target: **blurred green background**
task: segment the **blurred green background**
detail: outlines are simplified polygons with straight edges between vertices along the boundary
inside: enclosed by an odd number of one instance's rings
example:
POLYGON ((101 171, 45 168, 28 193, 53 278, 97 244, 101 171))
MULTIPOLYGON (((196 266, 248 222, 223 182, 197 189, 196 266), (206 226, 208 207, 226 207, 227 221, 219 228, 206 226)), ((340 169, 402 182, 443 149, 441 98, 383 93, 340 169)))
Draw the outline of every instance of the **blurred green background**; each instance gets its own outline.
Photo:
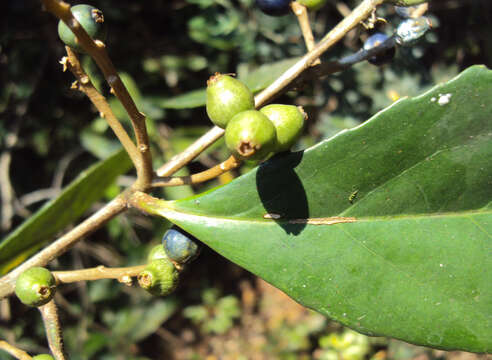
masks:
MULTIPOLYGON (((67 348, 71 359, 453 359, 487 358, 463 353, 449 353, 411 346, 397 341, 358 335, 295 303, 277 290, 206 248, 200 256, 181 276, 181 283, 174 295, 166 298, 154 298, 136 287, 128 287, 109 280, 63 286, 57 295, 67 348)), ((103 11, 109 28, 107 46, 110 56, 141 110, 147 115, 156 168, 184 149, 211 126, 202 105, 203 89, 209 76, 215 72, 236 73, 257 90, 306 51, 295 16, 291 15, 275 18, 264 15, 254 7, 254 0, 187 0, 157 1, 100 0, 88 2, 103 11)), ((120 146, 88 99, 69 87, 74 78, 57 63, 65 52, 56 32, 57 19, 41 9, 40 1, 15 0, 2 3, 0 47, 0 139, 1 227, 2 239, 91 164, 112 154, 120 146)), ((400 97, 420 94, 434 84, 449 79, 472 64, 492 65, 492 3, 488 0, 435 0, 428 11, 434 28, 413 48, 400 48, 392 64, 379 67, 363 62, 342 73, 308 84, 277 99, 279 103, 302 105, 310 117, 297 149, 303 149, 346 128, 356 126, 400 97)), ((131 211, 118 217, 50 265, 54 271, 97 266, 128 266, 143 263, 150 248, 159 242, 169 223, 131 211)), ((48 351, 38 311, 27 308, 12 298, 0 302, 0 337, 32 354, 48 351)), ((343 13, 359 1, 328 1, 326 5, 311 17, 315 37, 319 39, 343 18, 343 13)), ((248 163, 240 169, 206 184, 165 189, 154 194, 169 199, 186 197, 224 183, 252 168, 255 163, 248 163)), ((323 60, 334 60, 358 50, 368 34, 362 27, 349 33, 342 42, 323 56, 323 60)), ((220 140, 179 174, 194 173, 212 166, 229 156, 220 140)), ((128 128, 129 122, 122 108, 112 97, 91 59, 80 56, 93 81, 107 97, 116 114, 128 128)), ((391 34, 401 19, 391 6, 383 6, 377 13, 389 22, 378 30, 391 34)), ((132 182, 134 175, 131 171, 106 191, 105 202, 132 182)), ((87 215, 101 207, 102 202, 93 205, 87 215)), ((1 351, 0 359, 13 359, 1 351)))

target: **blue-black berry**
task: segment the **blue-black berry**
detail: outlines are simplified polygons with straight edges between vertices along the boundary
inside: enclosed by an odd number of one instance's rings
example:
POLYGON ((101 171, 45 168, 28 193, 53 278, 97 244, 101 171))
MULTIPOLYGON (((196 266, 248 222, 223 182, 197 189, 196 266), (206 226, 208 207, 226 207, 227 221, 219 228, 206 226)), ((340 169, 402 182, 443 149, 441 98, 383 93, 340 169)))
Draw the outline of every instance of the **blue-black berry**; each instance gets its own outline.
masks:
POLYGON ((196 240, 192 239, 192 236, 186 233, 182 230, 177 228, 170 228, 164 235, 162 240, 165 252, 169 258, 179 264, 184 264, 194 259, 199 255, 200 249, 200 244, 196 240))
POLYGON ((431 27, 431 21, 426 17, 421 17, 417 18, 413 18, 407 19, 400 23, 397 28, 396 33, 396 40, 399 45, 404 46, 411 46, 415 44, 418 40, 422 38, 431 27))
MULTIPOLYGON (((382 65, 391 61, 395 54, 395 49, 396 48, 392 47, 384 51, 383 51, 375 56, 368 59, 369 62, 374 65, 382 65)), ((384 33, 377 32, 370 36, 365 42, 363 47, 366 51, 378 46, 390 38, 384 33)))
POLYGON ((256 0, 256 4, 261 11, 268 15, 273 16, 280 16, 288 14, 290 11, 290 6, 291 0, 256 0))

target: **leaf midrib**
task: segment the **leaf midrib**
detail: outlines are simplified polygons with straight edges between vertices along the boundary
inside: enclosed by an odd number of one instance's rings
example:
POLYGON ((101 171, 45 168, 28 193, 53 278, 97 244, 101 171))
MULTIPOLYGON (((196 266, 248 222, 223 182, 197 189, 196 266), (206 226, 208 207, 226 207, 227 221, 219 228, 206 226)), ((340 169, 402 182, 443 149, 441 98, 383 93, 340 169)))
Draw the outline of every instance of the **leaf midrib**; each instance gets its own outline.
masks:
MULTIPOLYGON (((400 214, 392 216, 356 217, 355 222, 397 221, 426 219, 433 218, 437 219, 442 218, 465 217, 472 217, 475 215, 492 215, 492 209, 487 208, 483 208, 483 210, 469 210, 461 212, 448 212, 436 214, 435 213, 421 214, 400 214)), ((198 213, 187 211, 183 211, 177 206, 170 205, 172 206, 166 206, 166 208, 158 211, 164 216, 165 213, 170 212, 187 216, 211 219, 215 219, 219 221, 230 222, 246 222, 258 224, 271 224, 273 223, 285 225, 291 224, 291 220, 300 220, 302 219, 267 219, 241 218, 236 215, 229 217, 212 215, 214 216, 207 216, 202 213, 198 213)), ((330 226, 344 224, 342 223, 335 224, 308 224, 312 226, 330 226)), ((321 219, 322 218, 306 218, 301 220, 321 219)), ((488 236, 492 236, 482 229, 488 236)))

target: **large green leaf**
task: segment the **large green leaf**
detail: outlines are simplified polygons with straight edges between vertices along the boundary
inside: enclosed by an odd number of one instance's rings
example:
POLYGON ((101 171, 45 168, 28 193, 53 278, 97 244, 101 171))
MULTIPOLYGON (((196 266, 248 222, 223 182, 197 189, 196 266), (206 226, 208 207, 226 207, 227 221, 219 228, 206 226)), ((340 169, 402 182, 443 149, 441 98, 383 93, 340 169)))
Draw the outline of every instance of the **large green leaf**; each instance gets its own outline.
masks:
MULTIPOLYGON (((299 58, 294 58, 264 65, 240 78, 254 93, 265 88, 275 80, 286 70, 299 60, 299 58)), ((205 89, 200 89, 166 99, 156 100, 154 102, 163 108, 180 109, 201 107, 205 105, 206 97, 205 89)))
POLYGON ((0 274, 4 274, 34 252, 48 240, 52 239, 55 234, 77 219, 96 201, 101 198, 107 187, 113 183, 116 177, 129 170, 132 164, 126 152, 120 150, 103 161, 97 163, 81 174, 70 184, 65 188, 59 196, 46 204, 27 220, 0 242, 0 274))
POLYGON ((275 158, 227 185, 188 199, 172 202, 142 200, 143 207, 176 223, 224 256, 263 278, 284 291, 297 301, 363 333, 395 337, 410 342, 443 349, 460 349, 477 352, 492 352, 492 106, 492 71, 476 65, 453 80, 415 98, 401 100, 357 128, 344 132, 305 151, 275 158), (278 214, 280 218, 271 220, 264 214, 278 214))

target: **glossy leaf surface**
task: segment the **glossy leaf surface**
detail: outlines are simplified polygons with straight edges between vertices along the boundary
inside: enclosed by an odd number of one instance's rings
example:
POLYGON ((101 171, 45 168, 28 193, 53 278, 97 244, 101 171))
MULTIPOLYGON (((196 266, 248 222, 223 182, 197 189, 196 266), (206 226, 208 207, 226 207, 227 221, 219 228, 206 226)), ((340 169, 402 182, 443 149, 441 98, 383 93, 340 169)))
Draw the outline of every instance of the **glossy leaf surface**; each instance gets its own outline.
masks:
POLYGON ((456 78, 416 98, 401 100, 358 127, 344 132, 305 151, 275 158, 229 184, 188 199, 173 202, 145 200, 141 204, 151 212, 168 218, 221 254, 284 291, 297 301, 363 333, 388 336, 431 347, 482 352, 492 351, 492 138, 492 71, 476 65, 456 78))
POLYGON ((115 181, 116 177, 128 171, 132 165, 131 161, 125 152, 121 150, 102 161, 98 162, 80 175, 62 191, 58 197, 50 201, 0 242, 0 274, 5 273, 17 265, 46 242, 54 237, 56 233, 77 219, 96 201, 102 197, 107 187, 115 181))

